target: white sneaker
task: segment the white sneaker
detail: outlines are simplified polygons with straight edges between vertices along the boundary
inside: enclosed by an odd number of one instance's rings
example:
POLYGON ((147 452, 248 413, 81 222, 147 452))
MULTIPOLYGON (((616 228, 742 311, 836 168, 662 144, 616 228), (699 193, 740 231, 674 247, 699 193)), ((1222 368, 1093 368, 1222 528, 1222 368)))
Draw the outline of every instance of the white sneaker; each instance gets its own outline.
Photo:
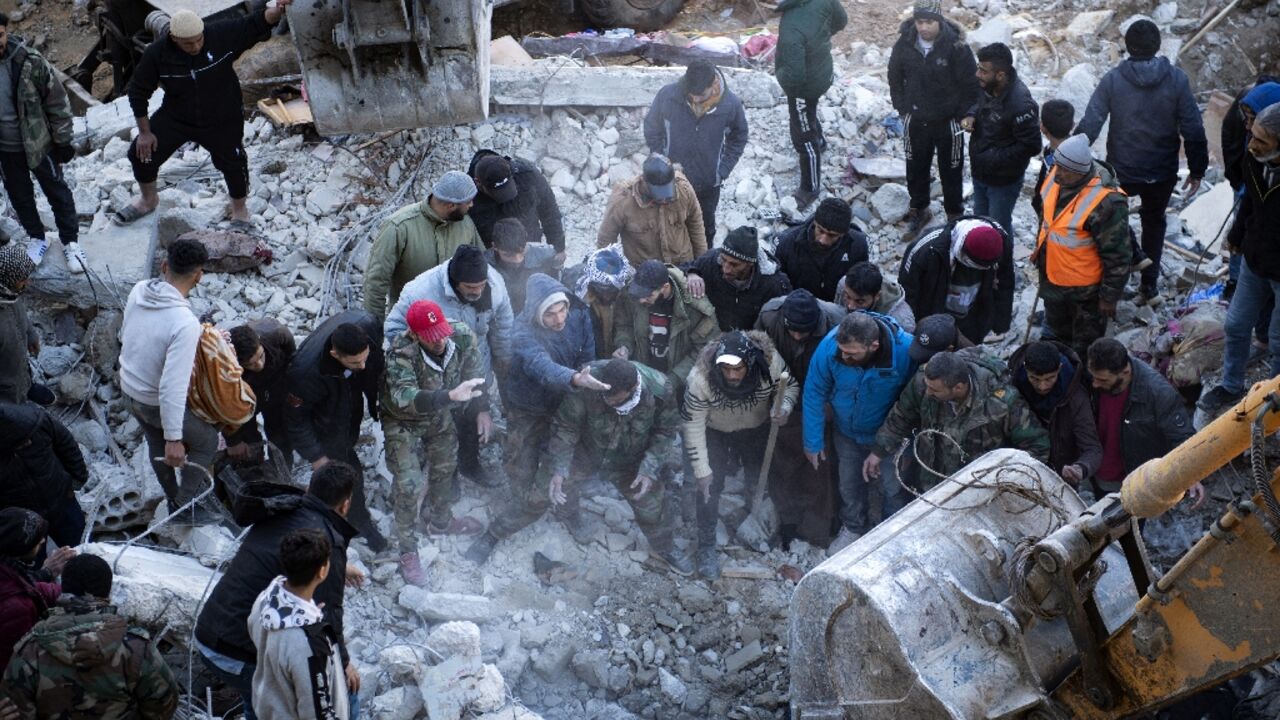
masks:
POLYGON ((842 526, 838 534, 828 547, 827 553, 828 557, 833 556, 860 538, 862 534, 853 532, 842 526))
POLYGON ((50 245, 48 239, 35 242, 28 242, 27 248, 28 254, 32 261, 37 265, 41 263, 50 245))
POLYGON ((82 274, 86 272, 87 266, 87 260, 77 241, 64 245, 64 255, 69 272, 73 274, 82 274))

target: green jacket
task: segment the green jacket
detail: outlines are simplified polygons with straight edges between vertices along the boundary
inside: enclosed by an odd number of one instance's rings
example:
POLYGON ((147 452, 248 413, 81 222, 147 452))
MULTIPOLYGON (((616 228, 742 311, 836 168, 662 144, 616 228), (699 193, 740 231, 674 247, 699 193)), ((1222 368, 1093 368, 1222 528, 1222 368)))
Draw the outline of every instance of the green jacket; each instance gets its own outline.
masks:
MULTIPOLYGON (((448 392, 465 380, 486 377, 476 335, 465 323, 450 321, 453 331, 442 367, 428 358, 424 349, 410 331, 395 336, 386 357, 386 367, 383 390, 380 394, 381 417, 402 423, 436 427, 443 423, 452 424, 451 410, 454 404, 448 397, 448 392)), ((486 398, 480 397, 470 402, 482 402, 486 398)))
POLYGON ((840 0, 784 0, 776 8, 782 15, 779 27, 775 65, 775 77, 784 92, 790 97, 816 101, 831 87, 834 73, 830 38, 844 28, 848 19, 840 0))
POLYGON ((11 77, 15 81, 13 87, 4 90, 13 93, 26 156, 29 168, 34 170, 45 158, 53 144, 71 145, 73 133, 73 114, 65 89, 58 81, 49 63, 37 50, 25 46, 19 36, 9 35, 7 52, 4 60, 11 62, 11 77))
MULTIPOLYGON (((984 453, 997 448, 1008 447, 1024 450, 1042 462, 1048 462, 1050 443, 1048 434, 1018 391, 992 370, 992 363, 961 353, 969 367, 971 382, 969 396, 960 403, 942 403, 925 395, 924 367, 919 370, 902 392, 876 436, 875 453, 883 458, 896 453, 903 441, 915 435, 915 447, 921 461, 943 477, 951 475, 984 453), (923 430, 940 431, 946 438, 933 433, 916 434, 923 430)), ((931 488, 943 478, 922 467, 920 477, 923 488, 931 488)))
POLYGON ((129 627, 126 619, 115 614, 115 609, 99 602, 75 599, 64 601, 20 641, 4 675, 4 683, 22 718, 59 718, 63 720, 168 720, 176 711, 179 691, 171 670, 144 630, 129 627))
POLYGON ((479 235, 469 215, 458 222, 447 222, 431 209, 428 199, 399 209, 383 222, 370 250, 364 279, 364 306, 380 323, 385 319, 387 308, 394 306, 404 285, 426 271, 449 261, 459 246, 469 244, 483 249, 479 235))
MULTIPOLYGON (((684 384, 702 348, 720 333, 714 307, 706 297, 694 298, 689 294, 685 274, 678 269, 667 266, 675 299, 670 329, 667 376, 676 392, 682 392, 684 384)), ((652 361, 649 343, 649 309, 632 298, 628 292, 622 292, 615 313, 614 348, 627 347, 630 352, 630 359, 647 364, 652 361)))
MULTIPOLYGON (((669 381, 660 372, 635 362, 643 388, 639 404, 625 416, 606 404, 600 392, 575 390, 566 397, 553 417, 552 436, 541 462, 543 470, 569 478, 571 462, 577 449, 583 450, 587 461, 601 473, 634 472, 658 479, 661 468, 678 466, 681 460, 676 438, 681 425, 678 397, 669 381)), ((594 376, 608 361, 595 361, 588 366, 594 376)))
MULTIPOLYGON (((1103 268, 1103 276, 1098 291, 1101 299, 1113 302, 1120 300, 1129 277, 1131 260, 1128 199, 1121 189, 1112 167, 1101 161, 1093 161, 1103 186, 1116 190, 1100 203, 1084 222, 1084 229, 1093 236, 1103 268)), ((1050 300, 1076 300, 1081 298, 1083 289, 1061 287, 1051 284, 1046 275, 1045 263, 1047 253, 1041 252, 1035 257, 1039 275, 1041 297, 1050 300)), ((1061 212, 1075 197, 1083 187, 1072 190, 1060 189, 1057 205, 1061 212)))

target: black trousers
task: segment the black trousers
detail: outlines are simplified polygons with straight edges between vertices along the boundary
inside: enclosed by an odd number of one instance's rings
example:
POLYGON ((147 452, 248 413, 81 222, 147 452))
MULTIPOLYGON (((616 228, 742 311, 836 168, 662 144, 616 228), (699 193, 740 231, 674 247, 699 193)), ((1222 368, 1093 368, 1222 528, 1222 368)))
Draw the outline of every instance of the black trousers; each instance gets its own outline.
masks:
POLYGON ((243 121, 207 127, 192 126, 172 118, 163 108, 150 118, 152 133, 157 137, 157 146, 153 152, 150 162, 141 162, 138 157, 136 139, 129 147, 128 158, 132 166, 135 179, 140 183, 155 183, 160 166, 172 156, 180 147, 188 142, 193 142, 209 152, 215 168, 222 172, 231 198, 240 199, 247 197, 249 184, 247 155, 243 146, 243 121))
POLYGON ((457 428, 458 444, 457 458, 459 471, 472 478, 478 477, 481 471, 479 456, 480 445, 476 422, 480 411, 488 409, 488 405, 479 403, 468 403, 459 411, 453 411, 453 417, 457 428))
POLYGON ((798 154, 801 173, 800 190, 808 192, 819 192, 821 184, 821 170, 822 128, 817 115, 818 98, 808 99, 788 96, 789 124, 791 140, 798 154))
POLYGON ((734 474, 740 467, 743 471, 745 500, 750 509, 766 446, 770 426, 768 422, 758 427, 732 432, 721 432, 707 427, 706 436, 708 460, 712 470, 712 481, 710 491, 710 499, 704 502, 701 491, 695 487, 699 547, 715 547, 717 522, 719 518, 719 504, 727 476, 734 474))
POLYGON ((1141 202, 1139 213, 1142 228, 1141 241, 1142 248, 1153 264, 1141 272, 1140 287, 1148 289, 1157 290, 1167 222, 1165 214, 1177 181, 1176 179, 1155 183, 1123 183, 1122 188, 1130 197, 1137 196, 1141 202))
POLYGON ((364 484, 365 479, 363 469, 355 449, 352 448, 345 453, 334 453, 326 455, 332 460, 337 459, 347 463, 356 470, 359 478, 355 484, 347 519, 360 533, 374 552, 379 552, 387 547, 388 541, 378 530, 368 509, 364 484))
POLYGON ((6 192, 24 230, 33 240, 44 240, 45 228, 38 213, 32 176, 36 178, 53 211, 60 240, 65 244, 78 241, 78 218, 72 193, 66 182, 61 166, 48 155, 33 169, 28 169, 26 153, 22 152, 0 152, 0 172, 6 192))
POLYGON ((708 188, 694 188, 696 196, 699 202, 706 235, 707 248, 713 247, 716 230, 716 213, 720 197, 721 186, 715 186, 708 188))
POLYGON ((920 121, 910 117, 904 129, 904 141, 906 156, 907 185, 911 200, 910 206, 915 209, 925 209, 930 203, 930 181, 935 152, 943 191, 945 211, 949 214, 959 214, 964 210, 962 180, 964 161, 963 132, 955 120, 920 121))

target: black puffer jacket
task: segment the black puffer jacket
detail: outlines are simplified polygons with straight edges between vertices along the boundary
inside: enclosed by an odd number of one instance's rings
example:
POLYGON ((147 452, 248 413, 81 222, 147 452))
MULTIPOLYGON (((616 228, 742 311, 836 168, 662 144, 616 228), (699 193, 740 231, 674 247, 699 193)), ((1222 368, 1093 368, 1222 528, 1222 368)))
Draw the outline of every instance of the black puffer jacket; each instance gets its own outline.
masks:
POLYGON ((992 186, 1008 185, 1022 180, 1031 158, 1042 151, 1042 141, 1039 129, 1039 108, 1025 84, 1018 77, 1014 71, 1004 93, 996 97, 984 92, 979 92, 977 106, 971 114, 976 118, 969 144, 971 171, 974 180, 992 186))
POLYGON ((910 115, 912 120, 928 122, 962 119, 977 103, 980 90, 976 77, 976 61, 960 27, 947 19, 941 23, 941 30, 928 56, 923 55, 917 44, 918 35, 913 18, 902 22, 899 37, 892 50, 887 75, 893 106, 900 116, 910 115))
MULTIPOLYGON (((952 231, 956 222, 977 217, 966 215, 942 227, 928 231, 907 248, 899 272, 899 280, 917 321, 929 315, 948 312, 946 304, 952 269, 951 251, 952 231)), ((1014 290, 1014 274, 1012 242, 1008 234, 1002 232, 1004 239, 1004 251, 996 267, 984 272, 978 293, 965 317, 956 319, 958 330, 973 343, 980 343, 989 332, 1006 333, 1011 325, 1014 290)), ((982 218, 994 226, 999 227, 993 220, 982 218)))
POLYGON ((779 270, 775 260, 766 253, 760 252, 762 260, 758 263, 746 288, 740 291, 725 280, 719 264, 720 248, 713 248, 689 264, 681 268, 688 274, 698 275, 704 280, 706 297, 715 308, 717 321, 722 331, 753 329, 764 304, 773 298, 787 295, 792 289, 788 277, 779 270))
MULTIPOLYGON (((332 623, 338 637, 343 638, 343 610, 347 546, 357 532, 346 520, 313 495, 305 494, 277 514, 253 525, 241 543, 222 578, 211 592, 198 618, 195 633, 199 642, 220 653, 244 662, 256 662, 256 649, 250 637, 246 623, 256 598, 282 570, 279 561, 279 543, 290 532, 297 529, 315 529, 326 533, 331 545, 330 573, 317 589, 313 601, 322 605, 326 617, 332 623)), ((342 649, 344 660, 348 658, 344 641, 342 649)))
POLYGON ((1244 220, 1243 236, 1240 243, 1241 251, 1251 271, 1269 280, 1280 280, 1280 165, 1259 162, 1247 151, 1243 163, 1245 194, 1241 202, 1239 214, 1244 220))
MULTIPOLYGON (((265 357, 264 368, 258 372, 244 370, 242 377, 253 391, 258 404, 258 411, 264 415, 268 433, 277 431, 273 424, 277 418, 283 415, 284 400, 286 393, 286 374, 289 364, 296 352, 296 341, 289 329, 272 318, 261 318, 245 323, 258 333, 265 357)), ((256 414, 227 439, 228 445, 240 442, 259 443, 263 441, 256 414)), ((272 437, 273 442, 280 442, 286 439, 272 437)))
POLYGON ((152 42, 144 51, 128 84, 127 93, 134 117, 148 117, 148 101, 159 86, 165 92, 160 112, 187 125, 204 128, 232 124, 239 126, 243 123, 241 87, 233 65, 240 55, 266 37, 271 27, 265 19, 265 11, 261 9, 241 18, 210 23, 204 29, 202 51, 193 56, 183 51, 168 37, 152 42))
MULTIPOLYGON (((499 204, 483 192, 478 192, 469 214, 485 247, 492 248, 492 230, 497 221, 508 218, 518 219, 526 227, 528 243, 536 243, 545 239, 559 253, 565 251, 565 238, 561 212, 549 183, 537 168, 527 161, 517 158, 508 158, 512 167, 512 178, 518 190, 517 196, 508 203, 499 204)), ((486 148, 475 153, 468 167, 468 175, 474 176, 476 164, 482 157, 499 154, 486 148)))
POLYGON ((81 489, 89 479, 86 464, 76 441, 67 428, 41 407, 29 402, 18 404, 3 402, 0 406, 0 508, 23 507, 48 518, 52 509, 74 489, 81 489))
POLYGON ((806 289, 820 300, 834 302, 837 286, 850 267, 856 263, 868 260, 869 254, 866 236, 855 223, 831 248, 824 248, 814 241, 812 232, 814 221, 811 217, 803 223, 790 228, 779 235, 776 254, 781 270, 789 280, 793 289, 806 289))
POLYGON ((385 365, 382 328, 371 314, 360 310, 347 310, 325 321, 303 342, 288 369, 285 414, 290 440, 295 451, 310 463, 323 457, 346 459, 350 454, 357 438, 364 411, 361 402, 362 394, 371 417, 377 419, 378 387, 385 365), (345 378, 345 368, 330 355, 330 338, 337 327, 346 323, 355 323, 365 330, 371 341, 371 350, 364 370, 345 378))

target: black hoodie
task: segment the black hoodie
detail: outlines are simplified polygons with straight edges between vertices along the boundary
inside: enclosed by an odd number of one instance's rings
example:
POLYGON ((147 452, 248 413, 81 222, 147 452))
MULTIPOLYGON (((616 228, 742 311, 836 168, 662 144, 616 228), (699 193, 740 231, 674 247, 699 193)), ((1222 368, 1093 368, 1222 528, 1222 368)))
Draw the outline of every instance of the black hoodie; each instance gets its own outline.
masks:
POLYGON ((927 57, 917 45, 918 35, 913 18, 902 22, 899 37, 892 50, 887 75, 893 106, 900 115, 910 115, 913 121, 928 122, 962 119, 977 102, 980 89, 976 77, 976 61, 970 47, 965 43, 963 31, 954 23, 948 20, 941 21, 941 29, 927 57))
MULTIPOLYGON (((517 196, 507 203, 499 204, 481 190, 477 192, 469 214, 485 247, 492 248, 492 229, 499 220, 513 218, 520 220, 525 227, 529 244, 544 240, 559 253, 565 251, 565 238, 561 213, 549 183, 537 168, 527 161, 517 158, 507 158, 511 164, 512 176, 518 191, 517 196)), ((475 153, 468 167, 468 175, 474 177, 476 165, 482 157, 499 155, 491 150, 481 150, 475 153)))
POLYGON ((71 490, 82 488, 89 479, 86 464, 76 441, 67 428, 41 407, 29 402, 18 404, 3 402, 0 406, 0 507, 23 507, 48 518, 52 509, 62 501, 71 490))

